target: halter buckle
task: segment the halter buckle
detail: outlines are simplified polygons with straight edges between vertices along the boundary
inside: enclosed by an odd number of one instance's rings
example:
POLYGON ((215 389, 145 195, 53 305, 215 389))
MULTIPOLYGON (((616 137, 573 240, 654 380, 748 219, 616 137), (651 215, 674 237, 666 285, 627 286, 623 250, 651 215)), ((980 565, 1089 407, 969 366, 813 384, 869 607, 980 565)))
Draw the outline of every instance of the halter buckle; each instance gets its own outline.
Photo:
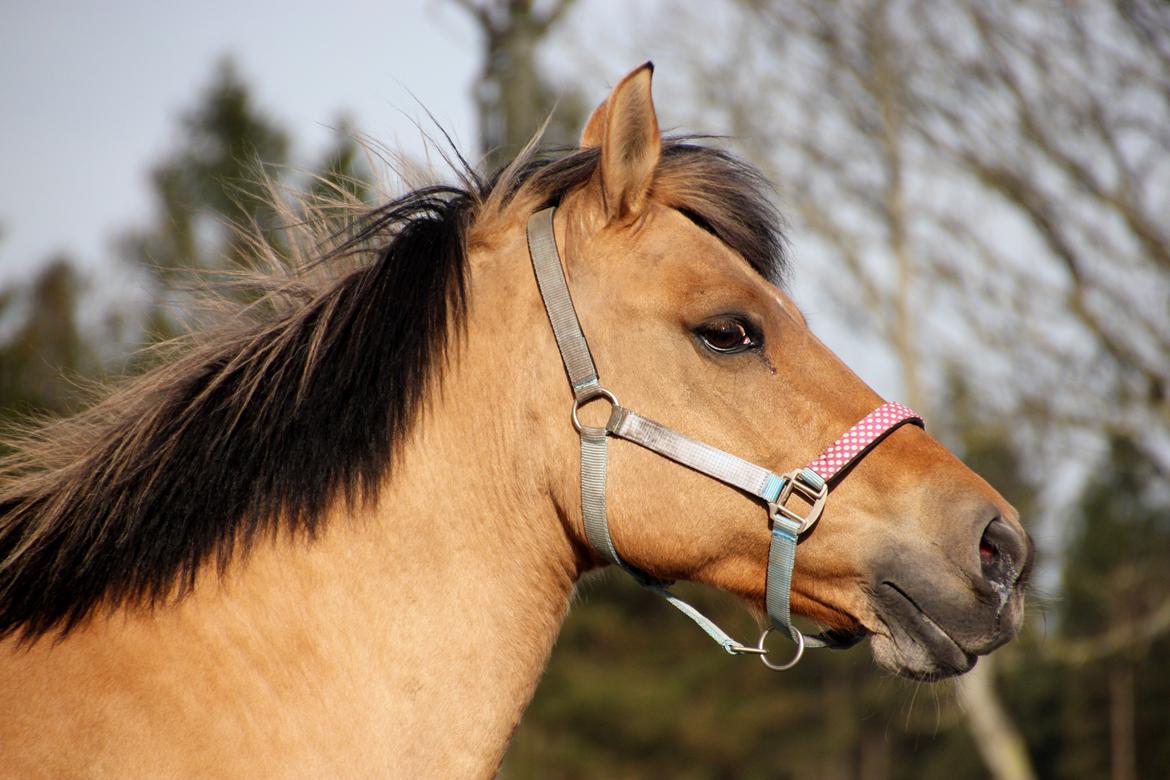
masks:
POLYGON ((828 485, 819 475, 807 468, 803 468, 783 475, 784 483, 776 500, 769 503, 769 513, 773 523, 783 519, 796 526, 793 530, 797 536, 804 534, 818 521, 823 510, 828 491, 828 485), (808 512, 802 516, 786 505, 794 492, 810 505, 808 512))

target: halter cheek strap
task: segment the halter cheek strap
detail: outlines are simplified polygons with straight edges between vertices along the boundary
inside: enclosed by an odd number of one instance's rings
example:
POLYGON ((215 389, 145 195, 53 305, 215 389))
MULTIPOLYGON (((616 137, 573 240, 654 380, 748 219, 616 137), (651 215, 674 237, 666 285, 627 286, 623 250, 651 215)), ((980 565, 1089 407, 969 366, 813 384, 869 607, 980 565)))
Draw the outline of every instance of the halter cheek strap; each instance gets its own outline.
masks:
POLYGON ((581 501, 587 540, 605 558, 625 570, 641 584, 654 591, 693 620, 730 654, 756 653, 769 668, 785 669, 797 664, 805 647, 835 646, 829 636, 805 636, 790 623, 789 599, 797 542, 819 519, 829 490, 847 469, 894 429, 906 422, 923 425, 921 418, 902 404, 884 403, 856 424, 806 467, 782 475, 695 440, 621 406, 616 396, 600 384, 596 368, 571 300, 553 234, 553 207, 535 213, 528 222, 527 236, 536 279, 574 395, 572 420, 581 442, 581 501), (609 437, 625 439, 763 500, 767 504, 772 533, 767 574, 766 605, 770 623, 755 646, 740 644, 693 607, 669 591, 670 582, 660 580, 626 562, 616 550, 609 530, 605 500, 609 437), (798 647, 790 661, 779 665, 769 661, 764 641, 774 628, 790 635, 798 647), (612 405, 609 419, 603 428, 582 425, 577 414, 581 405, 602 397, 612 405), (810 505, 803 516, 787 504, 795 494, 810 505))

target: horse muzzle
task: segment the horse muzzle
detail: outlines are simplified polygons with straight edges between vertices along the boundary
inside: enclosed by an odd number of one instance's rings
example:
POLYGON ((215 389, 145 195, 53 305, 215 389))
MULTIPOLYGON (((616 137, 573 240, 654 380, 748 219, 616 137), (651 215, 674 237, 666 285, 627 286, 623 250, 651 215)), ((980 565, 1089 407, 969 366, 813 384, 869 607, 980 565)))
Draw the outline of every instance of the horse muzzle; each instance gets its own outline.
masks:
POLYGON ((874 563, 874 580, 870 590, 870 606, 877 623, 869 627, 874 657, 879 666, 905 677, 922 680, 936 680, 965 673, 975 666, 978 656, 988 654, 1016 636, 1023 622, 1024 590, 1034 563, 1034 543, 1017 523, 996 517, 980 533, 978 565, 928 567, 929 558, 906 550, 874 563))

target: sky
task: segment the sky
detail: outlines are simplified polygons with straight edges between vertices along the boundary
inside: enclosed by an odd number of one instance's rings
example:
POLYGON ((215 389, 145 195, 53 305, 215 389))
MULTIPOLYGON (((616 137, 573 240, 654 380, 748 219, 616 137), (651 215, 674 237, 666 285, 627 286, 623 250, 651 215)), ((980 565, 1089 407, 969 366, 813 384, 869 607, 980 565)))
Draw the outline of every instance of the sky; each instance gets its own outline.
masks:
POLYGON ((173 149, 180 115, 197 102, 219 58, 230 54, 263 109, 291 133, 294 163, 308 164, 326 147, 341 115, 348 116, 359 130, 408 153, 422 152, 422 141, 414 123, 424 118, 423 104, 465 149, 474 145, 471 91, 478 65, 479 43, 473 24, 454 4, 424 0, 345 3, 345 7, 301 0, 275 3, 205 0, 196 4, 126 0, 106 3, 52 0, 0 0, 0 215, 0 284, 25 278, 54 253, 66 252, 87 270, 102 272, 109 263, 111 242, 119 231, 144 223, 150 216, 149 169, 173 149))
MULTIPOLYGON (((363 0, 326 4, 301 0, 206 0, 196 3, 120 0, 108 4, 75 0, 0 0, 0 237, 0 286, 28 279, 55 254, 64 253, 92 277, 99 292, 121 298, 135 296, 124 287, 143 282, 116 260, 113 243, 125 231, 148 223, 153 205, 149 170, 175 150, 181 116, 198 102, 221 58, 231 56, 259 106, 291 135, 293 165, 311 166, 329 145, 341 117, 347 117, 358 132, 416 159, 425 152, 418 124, 431 128, 428 110, 466 154, 476 155, 472 94, 482 47, 472 20, 450 0, 363 0)), ((656 2, 627 5, 620 0, 580 1, 545 47, 543 61, 554 83, 576 82, 599 102, 624 73, 648 58, 656 62, 655 91, 664 128, 678 130, 683 107, 671 104, 690 100, 686 75, 693 72, 694 51, 681 50, 655 20, 656 2)), ((872 359, 867 348, 828 320, 820 320, 819 335, 880 388, 894 384, 887 365, 872 359)), ((722 15, 717 7, 703 11, 705 23, 716 24, 722 15)), ((805 308, 817 319, 817 298, 803 295, 805 308)), ((726 132, 724 127, 701 127, 702 132, 726 132)))
MULTIPOLYGON (((108 4, 75 0, 0 0, 0 231, 0 286, 29 279, 50 257, 63 252, 94 279, 97 289, 119 297, 134 296, 124 287, 142 282, 115 260, 114 241, 128 229, 148 224, 153 206, 150 169, 175 150, 182 114, 198 103, 220 59, 231 56, 259 107, 290 133, 293 165, 311 166, 327 148, 342 116, 360 133, 411 157, 422 157, 425 147, 418 125, 431 128, 428 111, 467 156, 476 155, 472 96, 482 45, 472 20, 451 0, 360 0, 326 4, 301 0, 206 0, 196 3, 120 0, 108 4)), ((665 129, 723 133, 720 126, 688 128, 678 123, 693 98, 694 53, 662 29, 658 2, 628 4, 618 0, 578 2, 544 48, 542 61, 554 83, 576 83, 598 102, 625 72, 648 58, 656 62, 655 91, 665 129)), ((825 341, 880 391, 896 391, 898 381, 889 361, 874 358, 870 344, 821 311, 807 271, 796 275, 796 294, 825 341)), ((726 15, 718 6, 687 6, 713 30, 726 15)), ((816 263, 813 247, 797 245, 798 266, 816 263)))

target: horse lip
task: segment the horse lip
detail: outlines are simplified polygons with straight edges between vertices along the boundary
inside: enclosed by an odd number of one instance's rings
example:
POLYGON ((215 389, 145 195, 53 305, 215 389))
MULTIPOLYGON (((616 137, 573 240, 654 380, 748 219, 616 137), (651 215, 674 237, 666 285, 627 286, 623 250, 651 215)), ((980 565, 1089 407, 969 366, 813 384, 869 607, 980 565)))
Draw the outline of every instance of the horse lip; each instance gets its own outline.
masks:
POLYGON ((853 630, 843 629, 830 629, 823 631, 821 635, 827 642, 828 646, 834 649, 847 649, 857 644, 869 636, 871 632, 864 628, 858 628, 853 630))
MULTIPOLYGON (((898 630, 927 650, 938 669, 929 673, 905 668, 902 673, 923 679, 932 680, 964 673, 974 666, 978 656, 969 652, 925 612, 908 593, 891 580, 885 580, 881 584, 893 598, 879 598, 882 603, 893 611, 898 630)), ((898 633, 884 615, 883 620, 890 629, 890 639, 897 644, 894 634, 898 633)))

